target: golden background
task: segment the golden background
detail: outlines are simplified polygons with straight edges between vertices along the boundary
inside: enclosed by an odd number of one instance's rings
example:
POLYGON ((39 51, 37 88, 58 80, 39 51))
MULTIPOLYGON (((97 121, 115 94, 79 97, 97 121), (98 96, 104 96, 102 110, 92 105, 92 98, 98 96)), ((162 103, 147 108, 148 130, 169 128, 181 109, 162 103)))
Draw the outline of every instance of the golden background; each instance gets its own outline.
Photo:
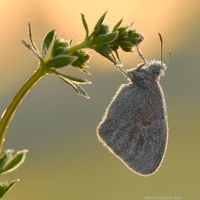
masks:
MULTIPOLYGON (((17 91, 37 67, 37 61, 31 53, 21 44, 20 39, 27 39, 27 20, 31 19, 34 42, 40 46, 43 37, 50 29, 55 28, 59 36, 68 39, 74 38, 73 45, 84 39, 84 31, 79 13, 84 12, 91 31, 100 16, 108 9, 108 14, 104 22, 112 26, 123 17, 125 25, 136 20, 132 28, 139 28, 139 32, 145 35, 145 39, 139 47, 147 60, 160 59, 160 43, 157 33, 161 32, 164 42, 164 62, 168 57, 168 51, 172 52, 165 75, 161 80, 167 104, 169 123, 169 143, 165 159, 159 171, 154 175, 146 178, 137 175, 129 170, 105 148, 98 141, 96 135, 96 128, 105 110, 121 83, 127 83, 126 78, 110 63, 102 57, 89 50, 92 57, 89 65, 92 76, 85 75, 72 69, 65 69, 66 73, 91 80, 93 84, 84 86, 90 97, 89 100, 77 95, 73 89, 59 79, 53 76, 46 76, 33 88, 18 109, 7 132, 4 149, 11 148, 17 150, 25 149, 29 150, 24 164, 17 170, 9 174, 1 176, 1 181, 6 180, 10 181, 20 178, 20 182, 5 196, 4 200, 64 200, 68 199, 79 200, 134 200, 170 198, 174 199, 178 197, 185 200, 200 199, 200 171, 199 150, 200 130, 199 120, 200 116, 200 38, 200 0, 149 0, 125 0, 121 1, 113 0, 87 0, 81 1, 47 0, 0 0, 0 112, 2 113, 17 91)), ((125 69, 135 67, 140 60, 136 54, 120 52, 125 69)))

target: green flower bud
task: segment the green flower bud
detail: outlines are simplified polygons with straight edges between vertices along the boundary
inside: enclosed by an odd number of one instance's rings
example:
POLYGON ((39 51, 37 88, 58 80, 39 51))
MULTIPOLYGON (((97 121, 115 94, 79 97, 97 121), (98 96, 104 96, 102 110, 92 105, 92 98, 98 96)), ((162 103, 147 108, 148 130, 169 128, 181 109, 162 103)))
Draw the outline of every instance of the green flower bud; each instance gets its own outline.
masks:
POLYGON ((56 39, 53 46, 51 54, 52 57, 55 57, 59 55, 63 54, 70 48, 70 44, 71 44, 70 40, 65 40, 62 38, 56 38, 56 39))
POLYGON ((77 60, 76 61, 72 63, 72 66, 79 68, 81 70, 85 67, 87 62, 89 61, 90 57, 90 56, 86 51, 82 50, 78 50, 71 54, 72 55, 77 57, 77 60))

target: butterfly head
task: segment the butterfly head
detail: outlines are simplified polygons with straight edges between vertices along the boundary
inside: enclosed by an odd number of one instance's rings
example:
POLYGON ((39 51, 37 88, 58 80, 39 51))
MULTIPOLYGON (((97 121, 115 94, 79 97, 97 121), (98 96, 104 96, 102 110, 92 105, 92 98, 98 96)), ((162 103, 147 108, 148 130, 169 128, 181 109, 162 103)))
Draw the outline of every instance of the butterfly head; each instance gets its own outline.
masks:
POLYGON ((133 83, 137 83, 141 84, 149 82, 155 82, 159 81, 160 77, 165 75, 164 74, 164 73, 167 67, 166 66, 162 61, 153 60, 149 62, 144 63, 146 64, 144 65, 143 63, 138 65, 137 68, 133 68, 129 70, 126 71, 129 77, 133 83))

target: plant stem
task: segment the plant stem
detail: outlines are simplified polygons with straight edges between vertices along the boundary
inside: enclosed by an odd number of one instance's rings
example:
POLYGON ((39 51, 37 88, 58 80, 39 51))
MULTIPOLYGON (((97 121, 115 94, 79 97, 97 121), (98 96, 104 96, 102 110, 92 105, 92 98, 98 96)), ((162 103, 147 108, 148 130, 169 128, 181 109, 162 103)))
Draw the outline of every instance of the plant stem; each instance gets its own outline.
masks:
POLYGON ((13 116, 15 112, 19 105, 22 101, 26 95, 30 90, 39 80, 41 78, 47 73, 43 68, 41 63, 37 70, 34 73, 21 88, 14 97, 9 105, 2 115, 0 123, 0 152, 1 154, 4 139, 5 135, 10 123, 13 116))
POLYGON ((67 54, 69 54, 81 49, 86 48, 90 48, 91 43, 89 41, 85 40, 84 41, 70 48, 67 52, 67 54))

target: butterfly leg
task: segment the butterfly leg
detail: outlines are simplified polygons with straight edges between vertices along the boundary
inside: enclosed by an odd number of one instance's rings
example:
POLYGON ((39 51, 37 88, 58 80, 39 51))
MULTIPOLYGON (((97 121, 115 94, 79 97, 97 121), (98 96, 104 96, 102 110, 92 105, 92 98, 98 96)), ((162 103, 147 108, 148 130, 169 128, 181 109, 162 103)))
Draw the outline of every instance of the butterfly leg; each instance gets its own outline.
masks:
POLYGON ((141 52, 137 44, 136 47, 138 54, 143 61, 144 62, 140 64, 137 68, 137 69, 141 69, 144 65, 146 65, 147 62, 141 52))

